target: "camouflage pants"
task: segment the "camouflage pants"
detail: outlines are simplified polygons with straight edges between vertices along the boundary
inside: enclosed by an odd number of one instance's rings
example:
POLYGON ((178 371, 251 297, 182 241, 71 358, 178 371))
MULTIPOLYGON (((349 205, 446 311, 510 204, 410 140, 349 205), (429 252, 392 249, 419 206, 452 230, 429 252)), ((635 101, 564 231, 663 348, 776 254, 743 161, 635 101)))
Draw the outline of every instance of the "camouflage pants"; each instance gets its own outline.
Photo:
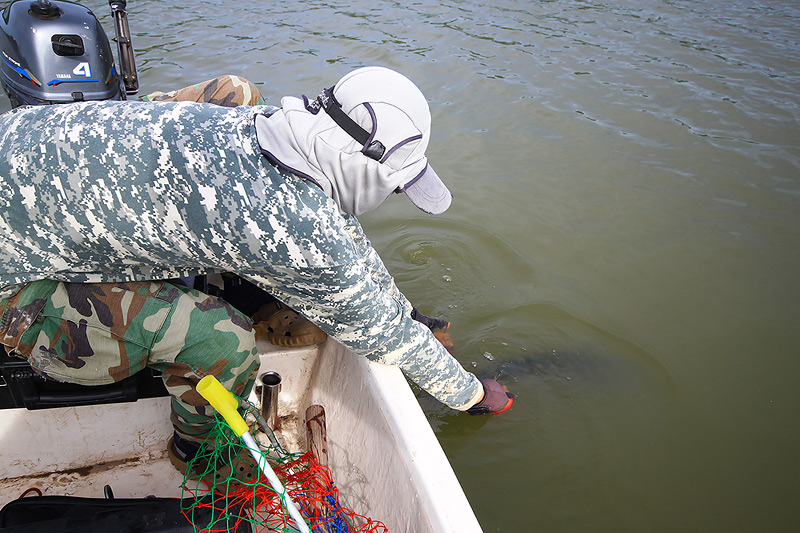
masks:
POLYGON ((88 385, 101 385, 119 381, 149 366, 161 372, 167 389, 172 398, 171 421, 178 434, 192 441, 202 441, 213 426, 213 410, 195 390, 196 383, 206 375, 215 375, 224 386, 239 396, 249 394, 259 367, 251 321, 224 301, 195 290, 162 281, 144 282, 82 284, 44 280, 31 283, 10 299, 0 302, 0 341, 9 353, 26 358, 34 370, 54 380, 88 385))
POLYGON ((188 87, 166 93, 155 92, 142 97, 143 101, 186 101, 211 103, 227 107, 234 107, 242 105, 252 106, 265 104, 258 88, 251 82, 238 76, 226 75, 188 87))
MULTIPOLYGON (((195 390, 196 383, 206 375, 215 375, 224 386, 239 396, 249 395, 258 367, 254 335, 250 320, 226 302, 194 290, 161 281, 146 282, 79 284, 43 280, 31 283, 9 300, 0 301, 0 343, 7 345, 7 351, 26 358, 36 371, 55 380, 87 385, 99 385, 119 381, 149 366, 161 372, 167 389, 172 398, 171 421, 179 436, 198 442, 204 440, 214 423, 212 409, 195 390)), ((193 86, 166 93, 153 93, 142 98, 151 101, 185 101, 206 102, 228 107, 265 104, 255 84, 236 76, 222 76, 193 86)))

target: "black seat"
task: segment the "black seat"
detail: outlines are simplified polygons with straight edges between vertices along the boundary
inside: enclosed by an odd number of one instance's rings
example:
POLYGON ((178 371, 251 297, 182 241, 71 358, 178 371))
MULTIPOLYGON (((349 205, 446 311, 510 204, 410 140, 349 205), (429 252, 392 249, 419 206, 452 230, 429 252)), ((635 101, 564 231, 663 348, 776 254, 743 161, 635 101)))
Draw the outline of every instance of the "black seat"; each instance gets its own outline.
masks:
POLYGON ((166 396, 168 395, 160 374, 152 369, 147 368, 119 382, 107 385, 89 386, 58 382, 40 375, 31 368, 27 361, 21 358, 8 356, 0 347, 0 409, 19 408, 40 409, 125 402, 132 402, 139 399, 166 396))

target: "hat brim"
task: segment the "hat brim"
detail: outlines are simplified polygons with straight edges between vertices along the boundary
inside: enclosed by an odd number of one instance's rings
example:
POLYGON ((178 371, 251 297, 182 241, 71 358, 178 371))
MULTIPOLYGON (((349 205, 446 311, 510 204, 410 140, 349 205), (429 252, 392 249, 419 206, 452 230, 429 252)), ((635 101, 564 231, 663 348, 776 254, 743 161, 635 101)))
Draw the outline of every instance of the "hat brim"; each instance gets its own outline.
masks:
POLYGON ((449 208, 452 200, 452 194, 430 165, 426 165, 424 171, 408 185, 404 186, 401 190, 417 208, 427 213, 435 215, 441 214, 449 208))

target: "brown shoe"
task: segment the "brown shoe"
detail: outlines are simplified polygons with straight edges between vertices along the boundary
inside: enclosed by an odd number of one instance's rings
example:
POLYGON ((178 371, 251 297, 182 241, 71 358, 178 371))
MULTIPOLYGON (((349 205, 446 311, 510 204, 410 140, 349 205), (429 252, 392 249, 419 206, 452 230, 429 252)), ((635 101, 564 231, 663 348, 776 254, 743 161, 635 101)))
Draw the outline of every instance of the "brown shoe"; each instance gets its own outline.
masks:
POLYGON ((271 344, 282 347, 301 347, 314 345, 322 342, 328 337, 321 329, 297 312, 278 302, 272 302, 263 306, 253 315, 253 319, 256 323, 256 332, 264 335, 271 344))
MULTIPOLYGON (((199 479, 210 488, 231 478, 244 483, 250 483, 258 478, 259 468, 248 449, 242 448, 237 456, 233 458, 233 466, 228 463, 220 464, 216 468, 209 464, 205 458, 194 462, 189 477, 193 479, 199 479)), ((187 462, 181 459, 175 451, 174 438, 170 437, 168 444, 168 456, 171 464, 180 472, 185 475, 189 466, 187 462)))

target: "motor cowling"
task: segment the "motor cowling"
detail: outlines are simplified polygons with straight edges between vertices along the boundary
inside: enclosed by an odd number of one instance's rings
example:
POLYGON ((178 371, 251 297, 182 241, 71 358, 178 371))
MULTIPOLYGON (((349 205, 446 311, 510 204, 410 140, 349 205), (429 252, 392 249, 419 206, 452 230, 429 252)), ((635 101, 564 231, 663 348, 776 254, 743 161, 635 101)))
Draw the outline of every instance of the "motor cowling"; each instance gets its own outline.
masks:
POLYGON ((111 47, 105 32, 96 17, 89 9, 71 2, 52 0, 17 0, 6 7, 0 16, 0 80, 11 101, 12 106, 53 104, 87 100, 125 100, 125 91, 115 65, 111 47))

